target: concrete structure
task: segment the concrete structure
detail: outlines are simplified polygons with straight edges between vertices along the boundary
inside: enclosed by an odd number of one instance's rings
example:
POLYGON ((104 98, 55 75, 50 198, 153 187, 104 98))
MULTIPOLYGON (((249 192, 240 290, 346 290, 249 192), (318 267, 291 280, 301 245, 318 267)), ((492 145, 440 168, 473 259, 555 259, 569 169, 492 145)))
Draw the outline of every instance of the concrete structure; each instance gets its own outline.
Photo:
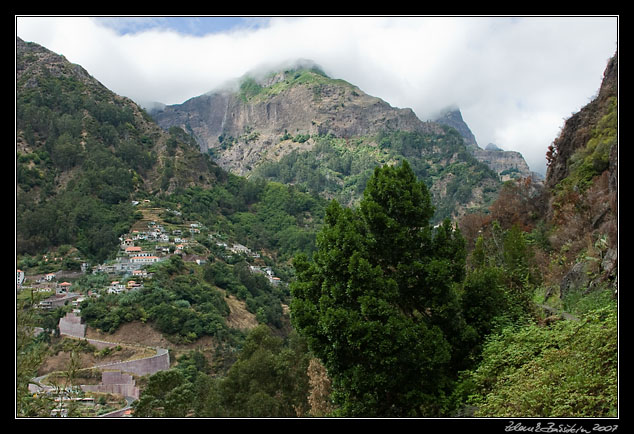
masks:
POLYGON ((113 370, 119 370, 123 372, 131 373, 139 376, 150 375, 163 370, 168 370, 170 366, 170 361, 168 349, 163 349, 157 348, 157 355, 142 359, 128 361, 118 362, 102 365, 98 365, 94 367, 98 369, 113 370))
POLYGON ((131 375, 123 373, 119 371, 104 371, 102 374, 102 380, 100 385, 82 385, 81 389, 87 392, 107 393, 116 394, 137 399, 140 397, 139 389, 134 379, 131 375))
POLYGON ((70 336, 83 338, 85 335, 86 325, 82 323, 82 319, 73 312, 68 312, 64 318, 60 318, 58 326, 60 331, 60 335, 66 335, 70 336))
POLYGON ((57 294, 44 300, 40 301, 39 307, 45 309, 50 309, 65 305, 65 304, 69 303, 78 298, 82 295, 78 293, 69 293, 61 292, 57 294))

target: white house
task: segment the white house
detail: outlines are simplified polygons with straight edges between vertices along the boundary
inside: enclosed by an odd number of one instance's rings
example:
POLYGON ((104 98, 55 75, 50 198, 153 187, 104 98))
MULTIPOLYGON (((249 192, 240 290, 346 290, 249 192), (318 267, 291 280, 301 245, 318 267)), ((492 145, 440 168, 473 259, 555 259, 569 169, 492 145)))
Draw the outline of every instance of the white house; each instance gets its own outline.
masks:
POLYGON ((128 255, 132 255, 136 256, 142 251, 141 247, 137 246, 130 246, 126 248, 125 247, 125 251, 128 255))
POLYGON ((232 248, 230 250, 234 253, 242 253, 246 254, 250 253, 250 249, 240 244, 233 244, 232 248))
POLYGON ((137 270, 133 270, 132 273, 133 276, 139 278, 146 278, 147 276, 147 271, 143 269, 139 269, 137 270))
POLYGON ((110 294, 118 294, 124 291, 125 291, 125 285, 118 281, 113 281, 109 287, 107 292, 110 294))
POLYGON ((25 274, 23 270, 17 269, 17 286, 20 287, 24 281, 25 277, 25 274))
POLYGON ((159 257, 155 256, 135 256, 130 258, 130 262, 133 264, 151 264, 159 261, 160 259, 159 257))

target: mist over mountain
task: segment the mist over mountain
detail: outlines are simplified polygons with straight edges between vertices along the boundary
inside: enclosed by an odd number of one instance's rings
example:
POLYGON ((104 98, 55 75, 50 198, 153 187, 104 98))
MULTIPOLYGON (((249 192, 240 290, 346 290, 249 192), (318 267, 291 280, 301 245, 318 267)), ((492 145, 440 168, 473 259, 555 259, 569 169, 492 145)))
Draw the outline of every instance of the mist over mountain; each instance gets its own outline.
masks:
POLYGON ((224 169, 243 176, 258 177, 303 186, 313 192, 329 198, 335 197, 350 205, 358 199, 374 166, 382 164, 393 164, 405 158, 412 161, 418 175, 425 179, 439 204, 438 218, 462 215, 466 210, 486 206, 499 185, 498 177, 477 161, 473 151, 478 147, 474 140, 464 142, 455 128, 468 131, 466 124, 421 121, 410 108, 396 108, 378 97, 368 95, 353 84, 327 76, 315 62, 303 60, 289 65, 286 69, 260 70, 241 77, 231 86, 225 86, 176 105, 172 105, 149 112, 164 130, 176 125, 191 134, 199 144, 202 152, 207 152, 224 169))
POLYGON ((438 120, 423 122, 408 108, 397 108, 350 83, 330 77, 313 62, 265 67, 179 105, 140 105, 109 90, 82 67, 39 45, 16 39, 16 412, 19 417, 50 417, 65 412, 72 417, 110 416, 113 408, 137 417, 365 417, 478 418, 532 417, 555 418, 618 417, 618 55, 609 60, 598 96, 569 119, 548 150, 547 180, 536 183, 520 153, 503 150, 507 144, 479 146, 457 107, 448 108, 438 120), (142 376, 126 362, 150 361, 158 351, 167 363, 142 376), (70 317, 85 336, 67 335, 70 317), (135 270, 120 266, 151 258, 150 262, 135 270), (68 284, 75 291, 76 303, 67 302, 68 284), (102 384, 125 376, 126 384, 102 384), (93 398, 92 390, 108 390, 93 398))

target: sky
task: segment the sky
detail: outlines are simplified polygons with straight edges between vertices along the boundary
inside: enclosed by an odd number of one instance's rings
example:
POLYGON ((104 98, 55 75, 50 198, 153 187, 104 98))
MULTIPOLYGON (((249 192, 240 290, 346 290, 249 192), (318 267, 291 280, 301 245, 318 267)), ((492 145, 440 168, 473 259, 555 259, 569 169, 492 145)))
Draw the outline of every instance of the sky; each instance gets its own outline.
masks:
POLYGON ((430 120, 449 107, 458 107, 481 148, 492 142, 503 149, 521 152, 532 171, 546 174, 546 150, 558 135, 566 120, 596 96, 608 61, 616 52, 618 41, 618 16, 249 16, 242 17, 224 16, 15 16, 16 35, 26 41, 37 43, 81 66, 109 89, 148 108, 152 103, 177 104, 215 89, 249 71, 298 59, 313 60, 331 77, 345 80, 396 107, 413 109, 421 120, 430 120))

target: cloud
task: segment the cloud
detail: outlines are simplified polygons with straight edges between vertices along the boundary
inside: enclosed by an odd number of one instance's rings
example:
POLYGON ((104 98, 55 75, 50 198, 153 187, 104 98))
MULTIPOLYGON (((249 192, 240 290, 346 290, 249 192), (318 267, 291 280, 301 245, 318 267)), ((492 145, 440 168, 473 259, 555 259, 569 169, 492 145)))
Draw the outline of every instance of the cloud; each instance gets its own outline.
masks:
POLYGON ((521 151, 532 169, 544 172, 546 150, 566 118, 586 104, 599 88, 604 68, 616 49, 617 33, 616 17, 336 17, 251 17, 237 27, 226 30, 227 21, 209 29, 202 16, 191 23, 195 34, 188 34, 182 24, 160 17, 148 20, 95 19, 88 17, 17 17, 17 34, 25 40, 36 42, 80 64, 111 90, 131 98, 143 105, 153 101, 175 104, 209 91, 254 68, 302 58, 314 60, 332 77, 346 80, 398 107, 411 107, 423 121, 432 118, 437 112, 450 105, 458 106, 481 146, 493 142, 507 150, 521 151))

